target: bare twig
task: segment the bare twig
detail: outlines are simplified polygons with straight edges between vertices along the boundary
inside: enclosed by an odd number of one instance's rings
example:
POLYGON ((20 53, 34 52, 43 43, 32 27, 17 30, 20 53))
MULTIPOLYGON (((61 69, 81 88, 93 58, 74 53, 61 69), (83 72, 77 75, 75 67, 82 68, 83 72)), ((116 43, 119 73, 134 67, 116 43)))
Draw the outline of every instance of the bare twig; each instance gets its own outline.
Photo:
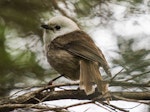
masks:
MULTIPOLYGON (((74 99, 85 100, 89 99, 90 101, 85 103, 94 103, 97 99, 98 98, 98 101, 104 105, 111 109, 118 109, 118 110, 126 112, 127 111, 120 108, 103 102, 105 100, 106 100, 97 90, 94 94, 90 95, 87 96, 84 92, 84 91, 77 89, 79 90, 67 90, 53 91, 49 91, 49 89, 56 87, 66 86, 66 85, 66 84, 59 84, 60 85, 56 85, 46 86, 42 88, 29 92, 12 99, 6 100, 1 100, 0 107, 0 111, 4 110, 4 109, 9 111, 4 111, 7 112, 16 108, 24 108, 27 106, 29 107, 27 108, 31 108, 48 109, 44 107, 35 107, 38 106, 34 104, 42 103, 44 101, 49 101, 63 99, 74 99), (25 105, 25 104, 29 104, 29 105, 25 105)), ((112 100, 118 100, 133 101, 127 99, 134 99, 138 102, 138 100, 150 100, 150 93, 148 92, 110 92, 111 97, 112 95, 112 100)), ((80 105, 78 104, 74 104, 76 105, 72 105, 64 107, 59 107, 56 109, 66 109, 74 106, 80 105)), ((50 110, 55 109, 57 108, 48 108, 50 110)), ((139 101, 141 103, 142 103, 144 102, 139 101)), ((148 103, 144 103, 145 104, 150 104, 148 103)), ((67 84, 67 85, 70 85, 72 84, 67 84)))
MULTIPOLYGON (((137 83, 130 82, 120 81, 110 81, 112 80, 108 81, 110 80, 106 81, 109 83, 109 86, 119 86, 134 87, 150 87, 150 81, 146 83, 141 84, 137 83)), ((49 85, 50 86, 44 85, 35 86, 25 87, 13 87, 13 89, 23 89, 30 90, 32 88, 41 88, 46 87, 44 89, 48 88, 47 89, 63 86, 78 86, 79 83, 77 82, 73 82, 75 83, 67 83, 63 84, 49 85)), ((6 88, 4 89, 10 89, 8 88, 10 87, 6 88)), ((1 89, 3 88, 2 86, 1 89)))
POLYGON ((23 108, 27 108, 40 109, 49 110, 58 111, 59 109, 59 111, 65 108, 61 107, 50 107, 38 104, 6 104, 4 105, 0 105, 0 111, 3 112, 7 112, 7 110, 8 108, 14 110, 12 109, 23 108))
POLYGON ((130 102, 134 102, 141 103, 145 104, 150 105, 150 101, 143 101, 134 99, 130 99, 119 96, 115 95, 112 96, 115 97, 117 99, 130 102))
POLYGON ((104 102, 101 102, 102 104, 106 106, 111 108, 112 110, 116 110, 116 109, 121 111, 124 112, 130 112, 128 111, 114 105, 108 104, 104 102))
POLYGON ((121 73, 124 69, 125 68, 121 69, 116 75, 115 73, 115 77, 114 75, 110 80, 111 82, 121 73))
POLYGON ((138 74, 132 77, 125 80, 126 81, 132 80, 138 77, 140 77, 148 73, 150 73, 150 71, 145 72, 140 74, 138 74))
POLYGON ((55 78, 49 81, 48 85, 52 85, 53 82, 62 77, 63 77, 63 75, 59 75, 61 76, 58 76, 55 78))

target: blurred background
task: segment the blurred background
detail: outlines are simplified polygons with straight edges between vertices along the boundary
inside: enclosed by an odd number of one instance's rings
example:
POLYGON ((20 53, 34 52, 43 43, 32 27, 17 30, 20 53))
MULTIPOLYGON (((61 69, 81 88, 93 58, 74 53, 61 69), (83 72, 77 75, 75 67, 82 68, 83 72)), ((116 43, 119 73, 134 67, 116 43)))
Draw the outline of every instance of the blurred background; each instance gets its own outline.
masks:
MULTIPOLYGON (((35 86, 45 84, 52 78, 58 75, 56 71, 51 68, 47 61, 45 57, 43 46, 42 35, 42 30, 40 27, 41 24, 48 20, 52 17, 56 15, 63 15, 69 17, 78 23, 82 29, 88 33, 94 40, 99 47, 100 47, 107 59, 111 68, 112 73, 114 75, 122 69, 124 70, 116 77, 116 80, 129 82, 144 83, 149 83, 150 69, 150 12, 150 0, 0 0, 0 97, 8 95, 10 91, 18 88, 22 88, 30 86, 35 86)), ((136 90, 148 90, 144 88, 136 88, 136 90)), ((122 90, 127 88, 121 88, 122 90)))

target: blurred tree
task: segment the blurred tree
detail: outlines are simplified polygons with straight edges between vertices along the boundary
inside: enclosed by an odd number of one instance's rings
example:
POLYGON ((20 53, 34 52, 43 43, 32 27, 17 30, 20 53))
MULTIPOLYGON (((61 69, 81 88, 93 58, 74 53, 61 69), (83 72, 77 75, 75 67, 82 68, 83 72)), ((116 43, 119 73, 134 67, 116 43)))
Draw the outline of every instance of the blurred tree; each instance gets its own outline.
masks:
MULTIPOLYGON (((84 0, 37 0, 26 0, 22 1, 18 0, 1 0, 0 3, 0 78, 0 96, 6 95, 10 91, 15 88, 17 84, 30 85, 32 84, 27 82, 27 79, 31 79, 40 83, 47 80, 51 76, 56 72, 46 69, 48 65, 43 66, 41 63, 42 58, 39 57, 39 54, 43 55, 42 52, 42 45, 40 44, 42 40, 42 31, 40 28, 40 24, 51 16, 61 14, 69 17, 74 19, 74 17, 81 18, 86 18, 87 22, 91 17, 91 19, 97 17, 99 18, 101 25, 108 23, 109 20, 117 20, 113 15, 113 11, 110 9, 109 4, 114 3, 122 3, 126 2, 130 4, 128 8, 128 12, 125 14, 127 15, 130 13, 137 13, 137 10, 143 12, 136 7, 133 7, 138 4, 142 3, 142 0, 132 0, 128 1, 122 0, 115 1, 105 0, 94 0, 90 1, 84 0), (14 40, 19 47, 13 47, 11 43, 7 40, 14 40), (16 40, 21 37, 21 40, 16 40)), ((114 63, 113 67, 118 66, 124 67, 125 71, 122 76, 123 78, 130 74, 132 77, 132 72, 137 71, 141 73, 145 73, 149 65, 149 61, 143 61, 145 56, 149 55, 149 51, 145 49, 141 49, 133 52, 132 46, 133 40, 124 40, 122 37, 120 41, 118 38, 118 44, 119 50, 118 52, 121 58, 119 59, 114 59, 112 62, 114 63)))
MULTIPOLYGON (((48 19, 50 17, 54 15, 63 15, 69 17, 74 20, 78 21, 74 18, 78 18, 79 25, 82 24, 82 26, 89 26, 90 20, 96 19, 98 21, 94 27, 101 26, 103 27, 106 26, 110 29, 110 23, 113 23, 115 21, 120 21, 114 13, 112 6, 119 5, 126 7, 126 9, 123 13, 123 18, 128 18, 130 16, 134 15, 135 17, 139 14, 148 14, 150 1, 146 0, 89 0, 91 1, 83 0, 0 0, 0 97, 8 95, 10 91, 20 87, 24 87, 45 83, 54 75, 57 73, 51 69, 48 64, 45 64, 44 54, 42 48, 42 31, 40 27, 41 23, 48 19)), ((117 41, 118 51, 116 52, 120 57, 112 59, 112 69, 119 67, 123 68, 124 70, 116 76, 115 80, 119 80, 128 82, 145 83, 149 84, 149 78, 150 70, 149 72, 150 64, 150 50, 145 48, 137 49, 136 50, 133 48, 136 38, 126 39, 123 37, 118 36, 117 41)), ((142 87, 143 88, 137 88, 143 90, 146 88, 142 87)))
MULTIPOLYGON (((31 0, 33 1, 26 0, 22 1, 18 0, 1 0, 0 3, 0 19, 1 17, 0 26, 0 58, 1 56, 0 65, 0 96, 6 95, 10 91, 15 88, 15 84, 18 83, 22 83, 26 81, 26 77, 32 78, 32 79, 36 80, 40 79, 41 81, 45 77, 49 75, 50 76, 51 71, 45 72, 46 70, 40 65, 36 59, 37 55, 37 52, 33 52, 31 49, 34 47, 28 45, 26 46, 22 45, 21 47, 13 48, 12 44, 10 45, 9 46, 9 42, 10 41, 6 42, 6 37, 9 36, 11 37, 8 39, 13 39, 17 41, 16 38, 18 37, 25 38, 29 37, 32 38, 34 34, 38 40, 42 42, 42 38, 39 38, 39 36, 42 37, 42 31, 40 28, 41 20, 44 15, 42 15, 48 12, 49 16, 50 15, 57 10, 61 12, 63 14, 67 16, 64 11, 59 8, 59 6, 57 2, 61 2, 68 3, 66 2, 61 0, 56 2, 55 0, 48 1, 48 0, 44 1, 40 0, 31 0), (25 49, 21 49, 22 46, 27 48, 25 49), (14 34, 16 31, 17 35, 14 34), (17 31, 14 30, 16 29, 17 31), (16 53, 17 50, 17 54, 16 53)), ((80 10, 86 10, 82 8, 81 8, 80 10)), ((17 42, 21 43, 20 41, 17 42)), ((82 4, 81 2, 80 5, 82 4)), ((20 40, 23 41, 25 40, 20 40)))
MULTIPOLYGON (((14 49, 11 43, 11 46, 9 42, 10 41, 6 42, 6 37, 11 37, 8 39, 16 41, 16 44, 23 43, 21 41, 17 41, 16 38, 19 37, 25 38, 28 37, 32 38, 34 34, 39 41, 42 40, 39 36, 41 37, 42 36, 42 32, 40 28, 40 23, 41 23, 40 19, 41 14, 49 10, 53 10, 51 8, 51 2, 47 1, 48 4, 45 4, 43 1, 39 0, 40 1, 34 0, 31 1, 27 0, 22 1, 18 0, 1 0, 0 3, 0 55, 0 96, 4 95, 13 89, 16 83, 23 83, 25 79, 25 77, 29 77, 35 79, 33 80, 41 79, 45 74, 46 76, 45 69, 39 65, 37 59, 36 61, 36 56, 35 52, 31 51, 31 47, 34 48, 31 45, 29 49, 27 44, 27 46, 23 46, 23 45, 20 47, 26 47, 26 49, 21 49, 19 46, 15 48, 14 49), (16 31, 17 35, 14 34, 16 31)), ((30 43, 32 43, 32 40, 30 40, 30 43)), ((47 74, 50 73, 49 71, 47 74)))
POLYGON ((119 51, 116 53, 118 53, 120 58, 116 59, 113 59, 112 63, 114 64, 114 68, 116 65, 116 67, 121 66, 124 70, 125 71, 121 73, 118 77, 121 81, 121 79, 128 81, 134 81, 138 83, 144 83, 145 81, 149 76, 150 71, 149 70, 150 63, 150 59, 147 59, 148 56, 150 52, 150 50, 147 50, 143 48, 141 49, 134 50, 133 47, 135 45, 133 45, 135 41, 135 39, 130 38, 132 39, 127 40, 121 37, 119 37, 118 40, 118 45, 119 51))

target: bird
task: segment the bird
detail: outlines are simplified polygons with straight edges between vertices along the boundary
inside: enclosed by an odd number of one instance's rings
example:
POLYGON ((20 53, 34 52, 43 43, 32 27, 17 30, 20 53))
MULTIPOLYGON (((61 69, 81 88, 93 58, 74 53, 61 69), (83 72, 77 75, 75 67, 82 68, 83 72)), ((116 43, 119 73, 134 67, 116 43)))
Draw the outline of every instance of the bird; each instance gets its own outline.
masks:
POLYGON ((79 87, 80 89, 85 91, 86 95, 94 94, 96 86, 98 90, 98 91, 104 94, 109 91, 108 90, 108 84, 104 82, 101 74, 99 70, 100 67, 102 67, 106 73, 110 76, 111 76, 111 74, 109 66, 101 50, 97 47, 95 43, 89 35, 84 31, 71 19, 67 17, 63 16, 53 16, 48 22, 41 25, 41 26, 44 30, 43 34, 43 38, 47 60, 52 67, 60 74, 61 74, 65 77, 72 80, 79 80, 79 87))

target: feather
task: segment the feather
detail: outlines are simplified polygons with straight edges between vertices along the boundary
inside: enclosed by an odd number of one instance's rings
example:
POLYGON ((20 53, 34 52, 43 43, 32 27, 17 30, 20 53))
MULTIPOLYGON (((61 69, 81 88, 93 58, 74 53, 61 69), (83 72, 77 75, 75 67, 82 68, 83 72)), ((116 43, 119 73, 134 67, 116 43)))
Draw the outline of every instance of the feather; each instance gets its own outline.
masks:
POLYGON ((104 94, 108 92, 107 85, 107 83, 103 82, 101 75, 98 68, 99 68, 97 63, 85 60, 80 60, 80 83, 79 85, 81 90, 83 89, 87 95, 94 93, 95 89, 93 84, 95 83, 97 86, 99 92, 103 92, 101 93, 104 94))
POLYGON ((85 32, 81 31, 75 31, 70 33, 69 33, 58 37, 53 40, 53 43, 55 43, 55 46, 59 48, 63 49, 74 55, 87 60, 92 61, 98 62, 104 69, 106 73, 110 76, 111 76, 111 73, 109 67, 105 58, 101 50, 96 46, 94 42, 85 32), (71 37, 73 38, 70 38, 71 37))
POLYGON ((80 84, 79 84, 81 91, 83 89, 87 95, 91 94, 95 92, 95 89, 93 85, 92 73, 90 72, 93 72, 89 69, 88 62, 86 61, 81 60, 80 63, 80 84))

